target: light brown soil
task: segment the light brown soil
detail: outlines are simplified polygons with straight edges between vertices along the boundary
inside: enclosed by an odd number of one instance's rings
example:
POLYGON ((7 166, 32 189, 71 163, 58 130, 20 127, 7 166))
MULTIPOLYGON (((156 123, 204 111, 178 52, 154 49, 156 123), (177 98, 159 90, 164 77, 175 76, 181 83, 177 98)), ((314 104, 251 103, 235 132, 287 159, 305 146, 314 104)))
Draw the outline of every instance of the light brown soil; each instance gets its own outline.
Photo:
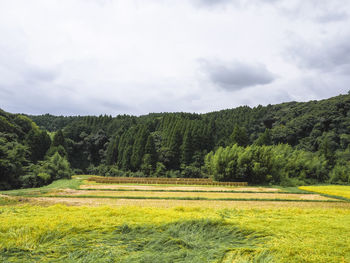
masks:
POLYGON ((170 190, 193 191, 247 191, 258 192, 271 191, 277 192, 281 190, 277 188, 252 187, 218 187, 212 186, 214 187, 196 186, 159 186, 137 185, 133 185, 111 184, 93 184, 91 185, 81 185, 79 189, 125 189, 148 190, 170 190))

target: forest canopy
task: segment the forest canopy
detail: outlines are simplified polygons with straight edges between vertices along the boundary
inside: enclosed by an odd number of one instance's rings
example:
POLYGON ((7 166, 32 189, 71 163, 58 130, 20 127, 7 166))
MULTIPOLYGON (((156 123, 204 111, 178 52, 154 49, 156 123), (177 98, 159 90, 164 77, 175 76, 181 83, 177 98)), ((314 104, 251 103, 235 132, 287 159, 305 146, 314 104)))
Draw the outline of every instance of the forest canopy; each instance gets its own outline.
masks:
POLYGON ((0 188, 5 189, 42 185, 59 178, 68 178, 74 173, 86 173, 107 176, 146 176, 169 177, 211 177, 216 180, 233 181, 246 181, 252 184, 280 184, 291 185, 321 182, 342 183, 349 183, 350 137, 350 95, 342 95, 325 100, 305 102, 292 102, 251 108, 246 106, 203 114, 177 113, 153 113, 139 117, 126 115, 110 116, 106 115, 94 116, 54 116, 48 114, 37 116, 13 114, 0 110, 0 188))

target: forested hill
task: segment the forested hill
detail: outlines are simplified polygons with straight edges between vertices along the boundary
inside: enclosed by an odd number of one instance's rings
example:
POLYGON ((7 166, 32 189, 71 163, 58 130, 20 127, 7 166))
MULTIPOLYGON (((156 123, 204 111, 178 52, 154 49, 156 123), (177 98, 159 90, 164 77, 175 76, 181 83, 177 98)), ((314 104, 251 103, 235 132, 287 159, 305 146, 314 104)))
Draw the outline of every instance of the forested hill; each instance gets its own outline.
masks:
POLYGON ((54 131, 62 129, 66 138, 78 142, 87 136, 100 134, 106 136, 103 140, 110 140, 116 137, 121 137, 126 140, 129 134, 128 145, 133 146, 135 135, 143 129, 147 135, 152 134, 157 144, 157 152, 161 153, 162 148, 170 147, 173 140, 177 138, 177 143, 182 145, 189 134, 193 141, 191 146, 194 153, 204 150, 211 150, 219 146, 227 146, 233 144, 232 134, 236 126, 236 132, 246 133, 243 144, 253 144, 263 132, 268 128, 271 138, 271 144, 286 143, 299 148, 311 151, 317 151, 320 141, 326 136, 331 137, 336 147, 345 149, 350 141, 350 95, 341 95, 326 100, 305 102, 291 102, 274 105, 262 106, 251 108, 247 106, 203 114, 175 113, 167 113, 151 114, 138 117, 126 115, 120 115, 114 118, 106 115, 97 117, 89 116, 66 117, 49 115, 29 116, 38 126, 49 131, 54 131))
MULTIPOLYGON (((303 164, 295 164, 291 169, 298 176, 303 173, 305 181, 309 174, 314 174, 310 178, 320 181, 328 180, 332 171, 340 162, 345 173, 344 163, 348 163, 347 151, 350 140, 350 95, 341 95, 325 100, 302 103, 292 102, 251 108, 247 106, 203 114, 177 113, 154 113, 138 117, 126 115, 110 116, 78 116, 70 117, 46 115, 28 116, 0 112, 0 125, 1 139, 5 143, 16 143, 28 151, 20 174, 16 178, 22 177, 27 173, 31 174, 30 180, 34 180, 37 173, 44 171, 44 162, 53 157, 67 159, 76 173, 86 173, 116 176, 171 176, 192 177, 213 176, 218 180, 244 180, 256 183, 279 183, 282 179, 271 179, 277 169, 274 165, 260 159, 268 152, 270 157, 277 154, 273 145, 287 144, 283 151, 293 152, 297 160, 302 159, 299 154, 304 154, 303 164), (248 154, 250 158, 246 164, 239 164, 248 154), (254 175, 265 179, 253 180, 254 175), (48 136, 46 131, 51 132, 52 142, 48 136), (42 145, 39 151, 35 149, 36 145, 42 145), (311 159, 316 161, 310 166, 311 159), (226 150, 227 156, 221 156, 226 150), (235 144, 238 148, 230 149, 235 144), (304 155, 309 152, 314 156, 304 155), (250 167, 250 162, 256 166, 250 167)), ((5 149, 1 149, 1 161, 11 159, 5 149)), ((1 173, 3 178, 16 171, 1 173)))

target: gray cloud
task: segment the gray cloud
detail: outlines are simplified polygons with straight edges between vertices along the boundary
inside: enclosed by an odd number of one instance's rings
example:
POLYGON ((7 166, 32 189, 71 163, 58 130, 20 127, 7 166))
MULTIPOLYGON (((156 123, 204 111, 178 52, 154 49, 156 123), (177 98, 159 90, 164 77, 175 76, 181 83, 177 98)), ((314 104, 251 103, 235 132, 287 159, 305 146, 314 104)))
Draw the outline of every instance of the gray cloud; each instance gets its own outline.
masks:
POLYGON ((333 12, 326 12, 318 17, 315 19, 321 23, 338 22, 348 19, 349 15, 346 12, 342 11, 337 11, 333 12))
POLYGON ((323 72, 337 72, 350 73, 350 33, 343 36, 337 36, 318 43, 315 40, 311 43, 303 41, 296 42, 287 52, 287 57, 289 57, 296 61, 300 67, 319 70, 323 72))
POLYGON ((237 61, 229 62, 225 62, 214 60, 201 59, 199 61, 201 70, 207 75, 212 82, 221 88, 228 91, 233 91, 241 89, 258 85, 263 85, 271 83, 274 81, 275 77, 266 67, 265 65, 259 64, 252 64, 244 63, 237 61))
POLYGON ((233 1, 229 0, 195 0, 196 3, 202 5, 214 6, 215 5, 226 4, 233 1))
POLYGON ((222 5, 232 4, 236 6, 243 6, 254 5, 269 4, 273 4, 283 1, 281 0, 192 0, 194 3, 200 6, 206 6, 210 7, 222 5))
POLYGON ((288 16, 293 19, 299 18, 297 19, 310 20, 319 23, 327 23, 340 22, 348 19, 349 14, 345 11, 349 9, 350 6, 348 2, 341 0, 320 1, 318 0, 282 0, 277 2, 279 4, 276 6, 280 11, 280 12, 288 16))

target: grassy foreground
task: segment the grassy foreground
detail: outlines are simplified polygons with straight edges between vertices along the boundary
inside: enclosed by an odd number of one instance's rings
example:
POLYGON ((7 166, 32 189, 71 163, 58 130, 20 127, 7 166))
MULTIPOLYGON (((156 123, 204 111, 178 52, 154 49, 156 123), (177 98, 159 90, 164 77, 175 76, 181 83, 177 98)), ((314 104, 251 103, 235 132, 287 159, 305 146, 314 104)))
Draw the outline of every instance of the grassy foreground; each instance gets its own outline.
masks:
POLYGON ((192 187, 190 191, 132 191, 120 191, 120 194, 137 195, 137 199, 120 199, 115 188, 105 192, 95 189, 86 192, 94 194, 107 192, 109 196, 98 196, 91 198, 73 195, 82 194, 87 190, 79 190, 80 185, 86 183, 85 176, 77 176, 70 180, 59 180, 50 185, 35 189, 25 189, 0 192, 0 262, 163 262, 265 262, 350 262, 350 207, 345 195, 349 188, 338 186, 327 187, 334 192, 326 192, 324 187, 317 186, 297 188, 282 188, 278 193, 250 192, 234 193, 210 192, 210 188, 198 191, 192 187), (344 198, 343 200, 299 200, 275 202, 261 199, 271 194, 283 197, 287 194, 308 198, 314 195, 305 193, 306 190, 344 198), (241 201, 199 200, 201 195, 213 197, 224 194, 226 198, 232 195, 256 195, 259 199, 255 201, 251 198, 241 201), (67 204, 75 204, 73 200, 81 199, 80 205, 109 204, 113 206, 85 207, 81 206, 49 205, 54 200, 61 202, 67 200, 67 204), (190 195, 195 199, 191 200, 177 200, 178 195, 190 195), (143 195, 151 195, 156 200, 149 200, 143 195), (345 194, 339 191, 345 189, 345 194))
POLYGON ((35 262, 210 262, 350 262, 350 209, 304 209, 294 208, 272 209, 207 209, 178 207, 172 209, 129 207, 114 208, 108 207, 70 207, 59 205, 47 207, 24 205, 25 206, 5 205, 0 208, 0 261, 35 262))

